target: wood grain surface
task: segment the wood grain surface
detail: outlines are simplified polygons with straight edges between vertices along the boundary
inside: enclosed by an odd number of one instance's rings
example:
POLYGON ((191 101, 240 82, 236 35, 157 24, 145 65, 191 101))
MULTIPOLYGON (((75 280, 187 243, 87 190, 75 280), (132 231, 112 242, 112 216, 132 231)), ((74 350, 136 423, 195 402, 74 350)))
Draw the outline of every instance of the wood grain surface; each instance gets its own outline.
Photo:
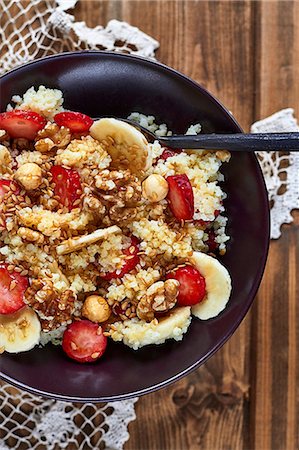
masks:
MULTIPOLYGON (((129 426, 130 439, 125 446, 126 450, 230 450, 238 449, 273 450, 294 450, 299 448, 299 425, 298 354, 299 324, 297 320, 299 291, 299 214, 294 213, 295 221, 293 225, 283 227, 282 238, 271 243, 269 257, 263 281, 253 308, 229 342, 201 368, 170 387, 140 399, 136 407, 137 420, 129 426)), ((251 123, 284 107, 293 107, 299 116, 299 1, 167 1, 114 1, 81 1, 77 16, 93 26, 99 23, 104 24, 111 18, 125 20, 153 36, 160 42, 157 59, 189 75, 213 92, 234 114, 243 128, 248 131, 251 123)))
MULTIPOLYGON (((224 347, 204 365, 182 380, 163 390, 141 398, 136 406, 137 420, 129 425, 130 438, 124 450, 294 450, 299 448, 299 367, 298 356, 299 334, 298 308, 299 288, 299 215, 297 211, 293 225, 284 225, 282 237, 271 244, 268 262, 262 284, 253 307, 237 331, 224 347)), ((185 73, 209 89, 232 111, 243 128, 247 131, 252 122, 285 107, 293 107, 299 117, 299 1, 249 1, 141 0, 108 0, 88 1, 79 1, 75 14, 76 20, 85 20, 89 26, 103 25, 113 18, 128 21, 160 41, 157 59, 185 73)))

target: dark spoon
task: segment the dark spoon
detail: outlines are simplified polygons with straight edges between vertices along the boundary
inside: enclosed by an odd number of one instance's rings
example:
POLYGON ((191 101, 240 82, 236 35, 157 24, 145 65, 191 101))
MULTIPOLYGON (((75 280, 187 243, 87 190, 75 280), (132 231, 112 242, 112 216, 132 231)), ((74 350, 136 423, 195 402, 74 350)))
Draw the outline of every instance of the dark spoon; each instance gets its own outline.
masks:
POLYGON ((162 146, 170 147, 176 149, 182 148, 187 149, 225 150, 234 151, 299 151, 299 132, 279 133, 267 133, 245 134, 241 133, 233 134, 209 134, 187 135, 176 135, 164 137, 157 136, 145 128, 133 121, 126 119, 119 119, 132 125, 144 134, 149 142, 153 142, 154 140, 158 140, 162 146))

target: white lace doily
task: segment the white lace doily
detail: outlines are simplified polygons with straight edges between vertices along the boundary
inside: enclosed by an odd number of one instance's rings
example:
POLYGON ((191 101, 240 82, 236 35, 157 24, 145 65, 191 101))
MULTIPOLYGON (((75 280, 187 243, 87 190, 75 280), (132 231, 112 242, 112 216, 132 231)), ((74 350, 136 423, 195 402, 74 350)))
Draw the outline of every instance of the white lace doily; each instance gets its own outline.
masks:
MULTIPOLYGON (((0 381, 0 450, 24 448, 36 450, 68 449, 80 449, 84 450, 104 448, 114 450, 122 449, 129 436, 127 429, 129 422, 135 419, 134 404, 138 399, 102 404, 78 404, 42 399, 31 394, 20 391, 0 381)), ((105 28, 101 26, 91 29, 83 22, 75 22, 74 17, 66 12, 76 4, 77 0, 33 0, 29 2, 16 0, 0 0, 1 22, 0 33, 0 68, 1 74, 32 59, 60 52, 84 49, 102 49, 127 52, 152 58, 160 43, 126 23, 115 20, 110 21, 105 28)), ((270 199, 273 205, 271 212, 272 220, 271 238, 279 237, 281 223, 292 222, 291 209, 299 207, 299 154, 293 153, 289 155, 259 152, 260 161, 265 177, 270 199)), ((252 132, 280 131, 299 131, 292 109, 286 109, 253 125, 252 132)))
MULTIPOLYGON (((265 179, 268 191, 271 208, 271 237, 275 239, 279 238, 281 234, 281 225, 284 223, 291 223, 293 219, 291 212, 294 208, 299 208, 299 152, 293 152, 288 153, 278 152, 258 152, 258 155, 265 179)), ((299 127, 297 121, 294 116, 294 109, 288 108, 280 111, 267 118, 257 122, 252 125, 251 130, 253 133, 276 132, 290 132, 299 131, 299 127)))

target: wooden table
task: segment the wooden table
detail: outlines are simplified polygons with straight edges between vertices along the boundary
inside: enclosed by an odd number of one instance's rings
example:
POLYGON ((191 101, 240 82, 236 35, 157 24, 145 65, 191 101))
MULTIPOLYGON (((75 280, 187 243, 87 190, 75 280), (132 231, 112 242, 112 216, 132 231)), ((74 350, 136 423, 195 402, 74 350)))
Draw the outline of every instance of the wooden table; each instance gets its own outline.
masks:
MULTIPOLYGON (((168 388, 141 398, 136 406, 137 420, 129 426, 130 438, 125 450, 222 450, 226 449, 289 450, 299 448, 299 391, 296 383, 299 379, 298 349, 299 325, 296 315, 299 311, 296 301, 299 297, 299 214, 294 212, 295 222, 290 226, 284 226, 282 238, 272 242, 264 278, 254 305, 236 333, 223 348, 202 367, 168 388)), ((104 24, 111 18, 126 20, 159 40, 161 45, 156 58, 197 80, 218 97, 232 112, 246 131, 252 122, 285 107, 293 107, 299 116, 299 2, 291 1, 254 2, 250 1, 111 1, 81 1, 75 18, 86 20, 88 25, 104 24)))
MULTIPOLYGON (((299 327, 296 315, 299 311, 296 301, 299 296, 298 270, 299 264, 299 214, 294 212, 294 225, 283 227, 282 237, 271 244, 269 257, 263 281, 254 305, 236 333, 224 347, 202 367, 170 387, 140 399, 136 407, 137 419, 129 428, 131 437, 125 448, 129 450, 222 450, 226 449, 289 450, 299 448, 298 426, 299 420, 299 392, 295 382, 299 380, 298 347, 299 327)), ((285 107, 294 107, 299 116, 299 2, 285 1, 176 1, 122 1, 101 1, 81 1, 76 9, 76 20, 85 20, 89 26, 104 24, 112 18, 128 21, 160 41, 161 47, 156 56, 159 60, 183 72, 201 83, 217 96, 232 112, 246 131, 252 122, 285 107)))

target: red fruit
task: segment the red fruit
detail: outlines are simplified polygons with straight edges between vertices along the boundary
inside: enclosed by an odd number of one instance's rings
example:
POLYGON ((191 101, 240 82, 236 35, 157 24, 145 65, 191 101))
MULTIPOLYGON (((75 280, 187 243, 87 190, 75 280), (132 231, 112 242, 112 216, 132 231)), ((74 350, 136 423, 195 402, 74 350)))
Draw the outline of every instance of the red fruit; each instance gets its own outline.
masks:
POLYGON ((17 272, 9 272, 7 268, 9 264, 0 263, 0 314, 10 314, 15 312, 22 308, 25 304, 23 298, 24 300, 24 294, 28 286, 28 279, 17 272))
POLYGON ((5 129, 12 138, 25 138, 30 140, 34 139, 38 131, 45 127, 46 123, 46 119, 38 113, 28 110, 15 110, 8 112, 0 113, 0 129, 5 129))
POLYGON ((3 198, 7 192, 3 187, 3 186, 7 186, 11 187, 12 185, 15 187, 14 191, 15 195, 18 195, 20 193, 20 189, 17 183, 13 181, 10 180, 0 179, 0 200, 3 199, 3 198))
POLYGON ((215 240, 216 236, 214 230, 212 230, 212 229, 208 231, 208 240, 206 241, 205 242, 206 245, 208 245, 209 249, 210 252, 214 252, 216 251, 218 247, 218 243, 215 240))
POLYGON ((71 132, 76 133, 82 133, 88 131, 92 124, 93 124, 93 120, 88 116, 82 113, 78 112, 62 112, 54 115, 54 120, 60 127, 63 126, 69 128, 71 132))
POLYGON ((117 278, 121 278, 126 274, 135 268, 137 264, 139 264, 140 259, 138 254, 139 250, 139 242, 137 238, 133 236, 131 238, 131 245, 127 249, 123 250, 123 254, 129 257, 124 260, 124 263, 122 267, 122 268, 117 271, 109 272, 105 273, 101 273, 101 278, 106 279, 104 280, 109 280, 117 278))
POLYGON ((192 220, 194 213, 194 197, 192 187, 190 182, 186 174, 176 175, 167 177, 167 181, 169 186, 169 191, 167 197, 170 209, 175 217, 180 220, 192 220))
POLYGON ((82 188, 79 173, 75 170, 65 168, 61 166, 54 166, 51 168, 51 172, 55 186, 54 191, 55 195, 59 196, 60 201, 63 205, 68 207, 70 212, 75 206, 74 202, 80 198, 82 192, 82 188))
POLYGON ((166 160, 170 157, 177 156, 180 152, 181 154, 181 150, 177 150, 175 151, 169 148, 165 148, 163 151, 163 152, 159 158, 160 159, 166 160))
POLYGON ((206 286, 205 279, 196 268, 190 265, 186 265, 188 266, 178 268, 178 269, 168 274, 165 278, 170 279, 170 278, 178 280, 180 284, 179 289, 179 293, 177 299, 177 304, 180 306, 191 306, 196 304, 202 301, 206 295, 206 286))
POLYGON ((93 362, 99 359, 105 351, 107 344, 107 338, 103 334, 102 328, 99 325, 88 320, 81 320, 79 321, 75 321, 68 326, 64 333, 63 338, 62 347, 64 351, 70 358, 82 363, 89 362, 93 362))

